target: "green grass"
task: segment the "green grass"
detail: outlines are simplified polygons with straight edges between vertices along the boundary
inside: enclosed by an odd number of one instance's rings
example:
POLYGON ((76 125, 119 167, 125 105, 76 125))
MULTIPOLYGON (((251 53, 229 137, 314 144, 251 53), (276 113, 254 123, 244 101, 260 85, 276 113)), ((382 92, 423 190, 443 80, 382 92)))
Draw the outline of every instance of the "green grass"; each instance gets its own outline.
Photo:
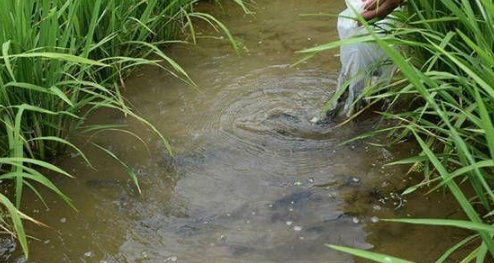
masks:
MULTIPOLYGON (((89 161, 82 152, 69 142, 71 135, 78 132, 94 132, 115 127, 104 125, 81 128, 88 115, 101 108, 110 108, 137 119, 153 130, 171 152, 168 142, 153 125, 139 116, 125 103, 120 87, 126 75, 134 68, 143 65, 154 65, 189 83, 193 83, 184 70, 160 50, 168 44, 175 43, 179 34, 190 32, 195 42, 193 21, 204 20, 220 31, 224 32, 237 49, 235 41, 224 25, 210 15, 194 12, 193 6, 198 0, 21 0, 4 0, 0 12, 0 179, 5 184, 10 184, 15 189, 13 196, 0 195, 0 224, 4 232, 16 236, 25 254, 28 255, 27 237, 23 227, 23 220, 36 221, 18 210, 21 206, 23 193, 28 188, 42 198, 37 189, 43 185, 57 194, 72 207, 69 197, 65 196, 41 171, 49 171, 70 177, 68 173, 49 163, 52 158, 63 153, 68 147, 78 152, 83 159, 89 161)), ((245 4, 240 0, 233 0, 242 8, 247 11, 245 4)), ((134 172, 124 165, 129 170, 129 174, 138 186, 134 172)), ((106 150, 113 158, 119 158, 106 150)))
MULTIPOLYGON (((392 143, 398 143, 411 136, 417 140, 423 151, 417 156, 395 164, 421 165, 424 169, 424 179, 420 185, 409 189, 406 193, 410 193, 421 187, 446 187, 455 198, 469 222, 462 222, 455 226, 483 225, 483 228, 468 228, 475 232, 480 245, 466 257, 465 262, 483 262, 488 255, 494 256, 494 243, 492 239, 492 217, 494 213, 494 160, 494 33, 494 2, 486 0, 407 0, 405 10, 394 13, 398 24, 384 38, 379 38, 380 30, 364 22, 369 31, 369 36, 350 41, 372 41, 378 43, 388 54, 399 70, 393 83, 388 86, 372 86, 367 88, 364 95, 370 100, 370 104, 385 103, 389 106, 387 112, 381 113, 384 118, 393 119, 394 126, 359 136, 360 139, 386 133, 392 143), (467 194, 466 189, 472 189, 474 194, 467 194), (392 46, 400 46, 398 50, 392 46)), ((342 46, 346 42, 335 42, 302 52, 311 54, 342 46)), ((414 222, 416 223, 439 224, 446 221, 438 219, 414 222)), ((451 251, 447 251, 437 262, 444 262, 451 251)), ((456 249, 466 244, 462 243, 456 249)))

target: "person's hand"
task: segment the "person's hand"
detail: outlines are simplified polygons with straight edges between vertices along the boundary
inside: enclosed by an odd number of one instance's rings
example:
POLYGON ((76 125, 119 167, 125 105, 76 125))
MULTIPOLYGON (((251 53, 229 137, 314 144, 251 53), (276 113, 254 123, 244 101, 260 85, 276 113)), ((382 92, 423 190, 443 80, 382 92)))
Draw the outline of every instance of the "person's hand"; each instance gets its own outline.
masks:
POLYGON ((364 10, 368 11, 373 10, 375 10, 377 8, 378 4, 382 4, 384 0, 364 0, 364 10))
POLYGON ((399 6, 403 1, 401 0, 362 0, 365 2, 364 6, 364 10, 365 10, 369 11, 377 9, 381 7, 394 6, 395 8, 399 6))
POLYGON ((365 20, 369 21, 374 19, 377 18, 381 19, 384 18, 395 10, 403 1, 404 0, 365 0, 364 8, 364 12, 362 14, 365 20))

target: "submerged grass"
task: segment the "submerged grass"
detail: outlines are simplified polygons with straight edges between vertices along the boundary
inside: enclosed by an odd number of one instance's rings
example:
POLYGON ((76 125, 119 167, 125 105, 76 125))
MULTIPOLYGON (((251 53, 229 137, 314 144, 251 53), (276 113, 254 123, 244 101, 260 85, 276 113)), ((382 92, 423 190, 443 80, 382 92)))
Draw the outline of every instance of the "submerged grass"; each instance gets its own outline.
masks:
MULTIPOLYGON (((464 240, 449 250, 435 262, 445 262, 452 253, 474 240, 478 240, 478 246, 462 262, 483 262, 489 257, 494 257, 493 227, 494 205, 494 123, 494 17, 494 2, 487 0, 407 0, 403 11, 395 12, 394 18, 398 23, 391 30, 384 32, 362 21, 369 30, 369 35, 350 40, 332 43, 303 51, 311 54, 334 48, 356 41, 370 41, 378 43, 387 53, 399 70, 393 83, 388 86, 369 86, 364 93, 372 104, 386 102, 389 107, 387 112, 381 113, 384 118, 394 119, 394 126, 360 136, 359 139, 373 136, 385 132, 394 144, 411 137, 417 140, 422 150, 419 155, 396 163, 421 166, 425 176, 422 183, 405 191, 410 193, 421 187, 446 187, 453 195, 469 221, 454 221, 438 219, 404 220, 399 222, 406 223, 449 226, 467 228, 477 233, 467 241, 464 240), (466 189, 473 189, 474 195, 470 194, 466 189), (381 33, 385 33, 386 37, 378 37, 381 33), (393 110, 399 104, 400 110, 393 110)), ((404 262, 387 256, 337 247, 333 248, 382 262, 404 262)))
MULTIPOLYGON (((122 96, 121 85, 126 74, 135 67, 142 65, 154 65, 189 83, 193 83, 183 69, 160 50, 164 45, 175 42, 178 32, 189 31, 194 35, 193 20, 200 19, 223 31, 237 48, 236 43, 224 25, 210 15, 194 12, 193 6, 198 0, 149 0, 145 1, 125 0, 4 0, 0 12, 0 178, 3 183, 12 182, 15 191, 12 196, 0 193, 0 226, 4 232, 17 237, 24 252, 28 256, 27 238, 23 226, 23 220, 37 221, 19 211, 26 186, 42 199, 37 189, 40 185, 48 188, 57 194, 70 206, 71 202, 41 171, 50 171, 69 177, 68 173, 49 163, 50 159, 64 152, 67 147, 74 149, 88 162, 83 153, 67 140, 77 130, 81 132, 96 132, 102 129, 112 129, 107 125, 80 128, 87 116, 100 108, 110 108, 137 119, 154 131, 170 151, 170 147, 164 137, 148 122, 133 112, 122 96)), ((233 0, 246 11, 247 7, 242 0, 233 0)), ((129 167, 129 174, 138 186, 136 176, 129 167)))

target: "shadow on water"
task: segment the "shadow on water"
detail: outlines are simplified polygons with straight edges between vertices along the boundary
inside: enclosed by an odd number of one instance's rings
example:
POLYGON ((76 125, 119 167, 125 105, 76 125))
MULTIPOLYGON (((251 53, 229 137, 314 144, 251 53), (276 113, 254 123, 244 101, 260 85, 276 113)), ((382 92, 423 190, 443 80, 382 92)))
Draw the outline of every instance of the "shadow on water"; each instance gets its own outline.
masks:
MULTIPOLYGON (((300 17, 299 14, 324 12, 337 13, 344 5, 343 1, 259 0, 256 17, 242 14, 239 10, 225 14, 216 12, 247 48, 240 57, 235 56, 228 44, 222 41, 202 39, 198 46, 175 46, 167 50, 188 72, 198 85, 197 89, 187 87, 175 79, 154 68, 144 68, 127 81, 127 96, 139 111, 169 138, 176 154, 172 158, 149 132, 136 122, 108 112, 99 112, 90 122, 110 121, 128 125, 150 145, 150 152, 133 138, 121 133, 106 133, 93 138, 96 142, 107 147, 134 168, 140 179, 143 194, 139 195, 122 167, 102 152, 89 146, 84 147, 98 171, 94 171, 75 156, 60 159, 59 164, 79 178, 75 180, 55 178, 63 191, 73 198, 79 212, 73 211, 50 194, 46 194, 49 209, 33 196, 28 196, 25 211, 53 227, 49 229, 32 228, 30 233, 41 240, 31 240, 32 262, 259 262, 354 262, 352 257, 326 249, 323 244, 329 243, 368 249, 372 248, 427 263, 463 233, 451 230, 414 227, 376 223, 378 218, 447 216, 455 207, 447 197, 433 196, 427 201, 419 195, 406 200, 394 194, 404 190, 410 179, 401 167, 384 167, 388 161, 408 155, 413 148, 387 149, 369 146, 361 142, 340 146, 342 142, 356 135, 373 129, 378 120, 377 116, 370 115, 337 129, 334 124, 314 126, 308 121, 316 115, 334 87, 338 71, 338 60, 330 53, 293 68, 288 65, 295 60, 295 51, 336 38, 335 20, 331 18, 300 17)), ((23 262, 15 246, 9 239, 0 239, 0 258, 7 262, 23 262)), ((205 2, 198 9, 210 10, 215 7, 205 2)), ((225 10, 233 10, 232 6, 226 5, 225 10)), ((203 29, 203 36, 211 33, 203 29)))

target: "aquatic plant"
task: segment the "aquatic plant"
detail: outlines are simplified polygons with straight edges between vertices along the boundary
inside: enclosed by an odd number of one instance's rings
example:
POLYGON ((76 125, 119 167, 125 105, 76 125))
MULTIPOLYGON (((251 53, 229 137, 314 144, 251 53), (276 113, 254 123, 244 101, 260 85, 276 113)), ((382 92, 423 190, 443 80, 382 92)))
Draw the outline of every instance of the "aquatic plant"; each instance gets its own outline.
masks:
MULTIPOLYGON (((492 217, 494 213, 494 178, 493 174, 494 162, 494 126, 493 122, 494 100, 494 2, 486 0, 407 0, 405 9, 394 14, 397 26, 386 32, 360 19, 370 34, 345 41, 334 42, 306 50, 301 52, 311 54, 338 47, 345 44, 357 41, 370 41, 378 43, 387 53, 399 70, 393 83, 388 86, 369 86, 364 94, 370 101, 369 105, 387 103, 387 111, 381 113, 385 119, 394 119, 393 126, 359 136, 357 140, 385 133, 393 144, 411 137, 415 138, 422 150, 419 155, 393 164, 398 165, 411 165, 422 167, 425 177, 421 183, 407 190, 405 194, 409 194, 419 188, 432 186, 432 191, 445 186, 456 199, 468 221, 454 221, 437 219, 419 220, 403 220, 399 222, 463 227, 476 232, 474 236, 463 240, 444 254, 437 262, 444 262, 454 252, 467 244, 474 244, 478 241, 478 245, 462 262, 483 262, 489 256, 494 256, 492 217), (387 33, 385 37, 378 37, 379 33, 387 33), (393 46, 401 47, 398 51, 393 46)), ((357 255, 376 256, 353 250, 345 250, 357 255)))
MULTIPOLYGON (((25 187, 43 199, 36 187, 43 186, 53 191, 72 207, 71 202, 44 174, 48 171, 70 177, 71 175, 49 162, 53 157, 64 153, 66 148, 71 148, 89 163, 82 151, 68 141, 74 132, 95 131, 110 128, 112 125, 82 126, 88 115, 102 108, 108 108, 137 119, 155 132, 170 151, 167 141, 150 123, 136 114, 122 96, 121 83, 130 70, 141 65, 154 65, 187 82, 192 83, 186 72, 159 49, 174 41, 179 33, 190 32, 195 41, 193 20, 204 20, 218 30, 222 30, 237 48, 236 44, 225 26, 209 14, 194 12, 193 6, 198 0, 151 0, 145 1, 123 0, 4 0, 0 12, 0 179, 3 187, 15 189, 11 195, 0 193, 0 226, 4 232, 17 237, 24 252, 28 256, 27 240, 23 225, 23 220, 37 221, 19 211, 25 187)), ((138 187, 137 179, 132 170, 128 169, 130 175, 138 187)), ((246 10, 243 0, 232 0, 246 10)))

